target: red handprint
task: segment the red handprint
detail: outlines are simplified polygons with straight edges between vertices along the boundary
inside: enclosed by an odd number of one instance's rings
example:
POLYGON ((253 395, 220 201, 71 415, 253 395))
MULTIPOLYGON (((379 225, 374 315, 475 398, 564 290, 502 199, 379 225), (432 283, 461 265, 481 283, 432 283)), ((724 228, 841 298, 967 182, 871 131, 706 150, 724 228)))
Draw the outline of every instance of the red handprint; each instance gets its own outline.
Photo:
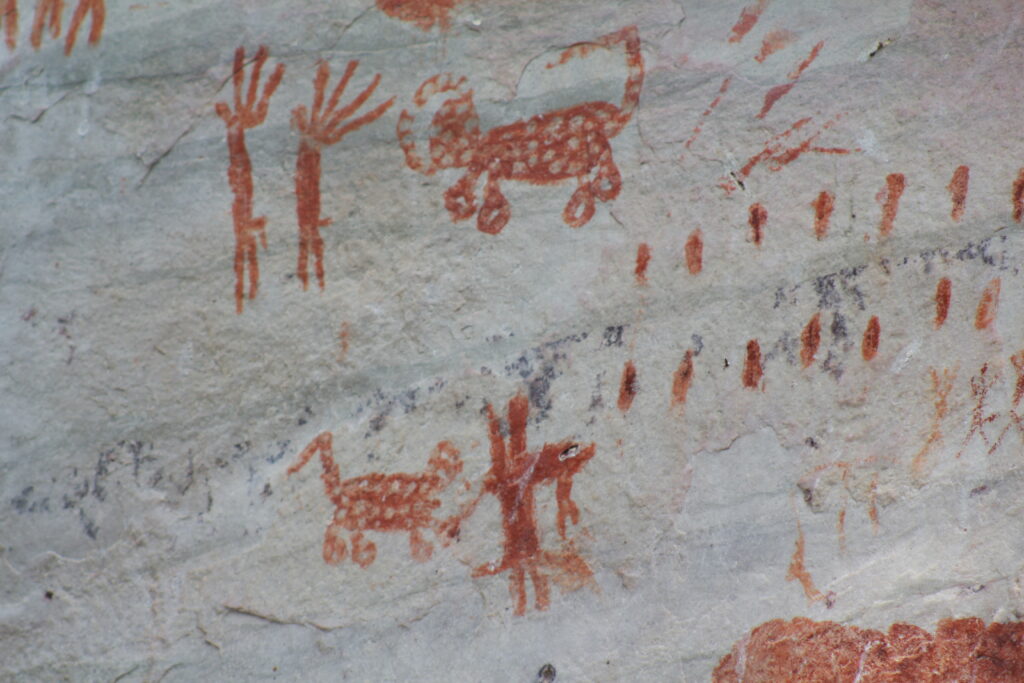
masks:
POLYGON ((330 76, 330 66, 321 60, 314 81, 314 98, 309 113, 302 104, 292 111, 292 124, 300 133, 295 179, 299 233, 299 249, 297 273, 305 290, 308 286, 308 258, 311 248, 315 258, 315 272, 321 291, 324 287, 323 242, 318 229, 330 224, 331 218, 320 216, 321 205, 320 200, 321 148, 338 143, 346 134, 374 121, 384 114, 394 102, 392 98, 366 113, 345 123, 346 119, 356 112, 374 92, 380 81, 380 74, 351 102, 340 109, 336 109, 342 95, 359 64, 358 60, 352 60, 328 100, 326 108, 322 109, 325 90, 330 76))
POLYGON ((216 112, 226 123, 229 154, 228 180, 234 195, 232 210, 236 240, 234 267, 236 275, 236 312, 241 314, 243 306, 245 263, 249 263, 249 299, 255 298, 258 288, 259 275, 256 240, 257 233, 262 244, 266 249, 265 216, 254 217, 252 209, 253 189, 251 164, 245 143, 245 130, 258 126, 265 120, 270 98, 282 79, 285 67, 282 63, 277 66, 265 84, 262 95, 257 99, 261 69, 269 56, 266 46, 260 46, 255 54, 253 70, 247 93, 243 101, 245 51, 241 46, 235 52, 233 77, 234 95, 234 111, 224 101, 215 104, 216 112))
MULTIPOLYGON (((88 42, 92 45, 97 45, 101 38, 105 17, 105 0, 80 0, 73 13, 65 42, 65 55, 70 55, 76 41, 78 31, 88 14, 92 13, 88 42)), ((36 8, 30 42, 36 50, 40 48, 44 31, 48 24, 52 39, 60 36, 63 7, 63 0, 40 0, 36 8)), ((11 25, 8 24, 8 45, 12 47, 11 25)), ((10 18, 10 9, 17 0, 7 0, 8 15, 10 18)), ((13 15, 16 23, 16 9, 13 15)))

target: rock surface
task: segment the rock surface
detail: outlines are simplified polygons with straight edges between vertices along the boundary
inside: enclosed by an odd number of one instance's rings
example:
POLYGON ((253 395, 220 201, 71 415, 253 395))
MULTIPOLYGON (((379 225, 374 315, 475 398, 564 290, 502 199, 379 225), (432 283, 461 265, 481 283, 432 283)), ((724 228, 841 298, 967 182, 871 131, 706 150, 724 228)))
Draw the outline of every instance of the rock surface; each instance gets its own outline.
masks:
POLYGON ((361 0, 152 2, 8 0, 0 27, 0 173, 4 208, 0 249, 0 678, 93 680, 708 680, 746 635, 798 617, 880 635, 896 624, 940 634, 944 618, 1008 629, 1024 615, 1024 320, 1021 282, 1024 161, 1016 127, 1024 97, 1024 11, 1012 0, 859 3, 759 0, 695 3, 676 0, 361 0))

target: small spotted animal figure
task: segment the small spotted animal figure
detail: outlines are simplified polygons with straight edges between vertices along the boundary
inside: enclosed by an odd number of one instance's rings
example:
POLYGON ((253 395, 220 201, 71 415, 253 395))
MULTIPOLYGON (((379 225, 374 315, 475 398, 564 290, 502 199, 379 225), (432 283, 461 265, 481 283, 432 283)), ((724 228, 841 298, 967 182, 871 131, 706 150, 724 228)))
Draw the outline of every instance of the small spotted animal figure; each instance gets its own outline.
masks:
POLYGON ((547 66, 550 68, 600 47, 624 46, 628 73, 621 105, 596 100, 556 110, 482 132, 473 99, 473 90, 465 88, 466 79, 446 74, 435 75, 422 83, 412 99, 418 110, 423 108, 432 96, 451 92, 432 118, 429 145, 430 162, 426 164, 417 151, 413 127, 415 116, 403 110, 396 131, 409 168, 430 175, 444 168, 465 168, 467 173, 444 193, 445 205, 453 221, 467 220, 476 213, 478 230, 490 234, 499 234, 511 217, 510 204, 499 187, 502 180, 523 181, 538 185, 576 179, 577 187, 563 212, 563 220, 572 227, 581 227, 594 216, 596 199, 606 203, 618 197, 623 180, 612 155, 610 140, 622 131, 637 108, 644 77, 644 68, 636 26, 630 26, 591 42, 574 45, 564 51, 560 60, 547 66), (477 184, 486 175, 481 205, 476 202, 477 184))
POLYGON ((336 507, 333 517, 325 532, 323 554, 325 562, 332 565, 342 563, 348 554, 343 532, 350 532, 352 560, 362 568, 368 567, 376 558, 376 545, 362 534, 366 531, 409 532, 410 554, 415 561, 425 562, 432 556, 433 546, 422 537, 421 530, 428 529, 440 533, 442 522, 433 518, 433 512, 442 504, 436 495, 453 482, 464 466, 459 451, 448 441, 438 443, 429 460, 425 471, 420 473, 373 473, 344 480, 340 479, 340 471, 332 456, 332 433, 323 431, 300 454, 297 462, 287 469, 287 475, 295 474, 315 455, 319 455, 323 469, 322 478, 327 496, 336 507))

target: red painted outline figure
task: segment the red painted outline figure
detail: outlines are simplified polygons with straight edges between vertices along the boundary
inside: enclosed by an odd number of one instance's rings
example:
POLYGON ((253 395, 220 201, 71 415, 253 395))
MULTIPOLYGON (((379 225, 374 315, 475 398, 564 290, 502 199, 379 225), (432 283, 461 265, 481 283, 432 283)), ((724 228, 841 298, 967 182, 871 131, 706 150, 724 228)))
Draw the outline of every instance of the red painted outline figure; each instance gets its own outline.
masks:
MULTIPOLYGON (((477 567, 471 575, 475 578, 509 572, 509 589, 515 604, 515 615, 524 615, 526 610, 526 578, 528 574, 533 584, 536 610, 546 610, 550 604, 549 578, 570 591, 592 581, 592 572, 584 559, 570 547, 561 553, 541 549, 536 519, 535 486, 555 483, 557 507, 556 526, 561 537, 566 538, 566 519, 578 524, 580 512, 571 497, 573 478, 596 453, 596 444, 583 445, 569 440, 546 444, 537 451, 527 452, 526 432, 529 404, 525 396, 518 394, 508 402, 508 444, 502 436, 501 420, 495 415, 492 406, 487 405, 491 461, 492 465, 485 477, 480 495, 459 517, 467 517, 484 494, 490 493, 500 501, 504 534, 504 555, 499 563, 492 562, 477 567), (541 568, 553 570, 550 578, 541 568)), ((449 536, 457 533, 457 523, 449 523, 449 536)))
POLYGON ((488 234, 498 234, 510 220, 511 208, 499 185, 505 179, 540 185, 575 179, 578 186, 563 211, 563 220, 572 227, 581 227, 593 217, 596 199, 606 203, 615 199, 621 190, 622 177, 612 155, 610 140, 622 131, 637 108, 644 77, 644 68, 636 26, 630 26, 591 42, 575 45, 564 51, 558 64, 598 48, 624 44, 628 73, 620 106, 597 100, 559 109, 482 132, 473 101, 473 90, 463 88, 467 79, 438 74, 422 82, 412 101, 421 110, 433 95, 451 92, 432 118, 428 165, 417 153, 412 126, 416 118, 404 109, 397 124, 397 136, 409 167, 430 176, 444 168, 466 168, 466 174, 445 192, 445 206, 454 222, 477 216, 477 229, 488 234), (485 176, 482 205, 476 202, 477 184, 485 176))
MULTIPOLYGON (((66 37, 64 54, 70 56, 77 38, 77 34, 87 15, 92 15, 88 40, 90 45, 97 45, 101 39, 105 17, 105 0, 80 0, 73 13, 66 37)), ((63 0, 40 0, 36 7, 30 41, 34 49, 40 49, 44 29, 48 26, 52 38, 56 40, 60 36, 63 8, 63 0)), ((10 25, 8 25, 8 45, 13 48, 10 25)), ((17 0, 7 0, 8 13, 17 0)), ((16 7, 14 17, 16 22, 16 7)))
POLYGON ((337 109, 340 98, 359 64, 358 60, 351 60, 323 109, 325 90, 330 77, 330 67, 326 61, 320 61, 314 81, 314 97, 310 111, 303 104, 292 110, 292 125, 300 134, 295 177, 296 208, 299 228, 299 249, 297 273, 304 290, 308 288, 308 257, 311 249, 315 258, 315 272, 320 289, 324 289, 323 242, 318 228, 329 226, 332 219, 320 216, 321 204, 320 185, 322 148, 336 144, 347 134, 374 121, 384 114, 394 102, 392 98, 365 114, 346 122, 366 101, 374 92, 381 79, 380 73, 351 103, 337 109))
POLYGON ((335 566, 343 561, 349 553, 342 532, 350 531, 351 555, 353 561, 364 569, 375 561, 376 545, 363 535, 363 531, 392 532, 409 532, 410 555, 418 562, 425 562, 432 556, 433 546, 423 538, 421 531, 426 528, 440 534, 445 524, 433 517, 433 513, 441 504, 436 495, 451 484, 462 470, 463 464, 459 451, 448 441, 438 442, 424 471, 419 473, 373 473, 344 480, 340 479, 340 470, 332 455, 332 433, 323 432, 307 445, 287 472, 289 476, 303 468, 315 454, 319 456, 323 469, 321 477, 328 497, 335 507, 332 520, 326 528, 322 552, 325 562, 335 566))
POLYGON ((237 314, 243 311, 244 281, 246 262, 249 266, 249 298, 253 299, 258 291, 259 275, 256 235, 266 250, 266 216, 253 217, 253 187, 251 162, 245 143, 245 130, 261 125, 266 118, 270 98, 278 86, 284 74, 284 65, 279 63, 265 84, 262 95, 257 99, 261 70, 268 57, 267 47, 261 44, 254 56, 252 74, 247 93, 243 99, 245 83, 244 63, 245 53, 243 46, 236 49, 234 60, 233 82, 234 92, 234 111, 224 102, 216 102, 215 109, 226 125, 229 156, 228 180, 234 195, 232 210, 236 243, 234 266, 236 277, 235 297, 237 314))

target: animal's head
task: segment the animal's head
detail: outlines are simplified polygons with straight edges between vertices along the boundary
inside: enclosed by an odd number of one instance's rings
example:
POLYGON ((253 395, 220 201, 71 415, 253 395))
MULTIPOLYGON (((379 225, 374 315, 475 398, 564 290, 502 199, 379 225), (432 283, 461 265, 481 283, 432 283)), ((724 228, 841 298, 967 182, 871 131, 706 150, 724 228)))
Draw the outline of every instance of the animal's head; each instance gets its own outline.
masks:
POLYGON ((480 139, 480 124, 473 100, 473 91, 467 88, 465 76, 457 79, 450 74, 438 74, 424 81, 414 95, 413 100, 417 110, 422 110, 434 96, 444 93, 452 93, 438 108, 431 121, 429 133, 429 147, 430 161, 427 165, 417 151, 414 129, 415 116, 404 109, 399 118, 397 135, 409 167, 430 175, 443 168, 460 167, 468 164, 480 139))
POLYGON ((440 476, 446 487, 454 480, 462 470, 463 464, 459 450, 454 445, 447 441, 442 441, 437 444, 428 462, 428 468, 440 476))

